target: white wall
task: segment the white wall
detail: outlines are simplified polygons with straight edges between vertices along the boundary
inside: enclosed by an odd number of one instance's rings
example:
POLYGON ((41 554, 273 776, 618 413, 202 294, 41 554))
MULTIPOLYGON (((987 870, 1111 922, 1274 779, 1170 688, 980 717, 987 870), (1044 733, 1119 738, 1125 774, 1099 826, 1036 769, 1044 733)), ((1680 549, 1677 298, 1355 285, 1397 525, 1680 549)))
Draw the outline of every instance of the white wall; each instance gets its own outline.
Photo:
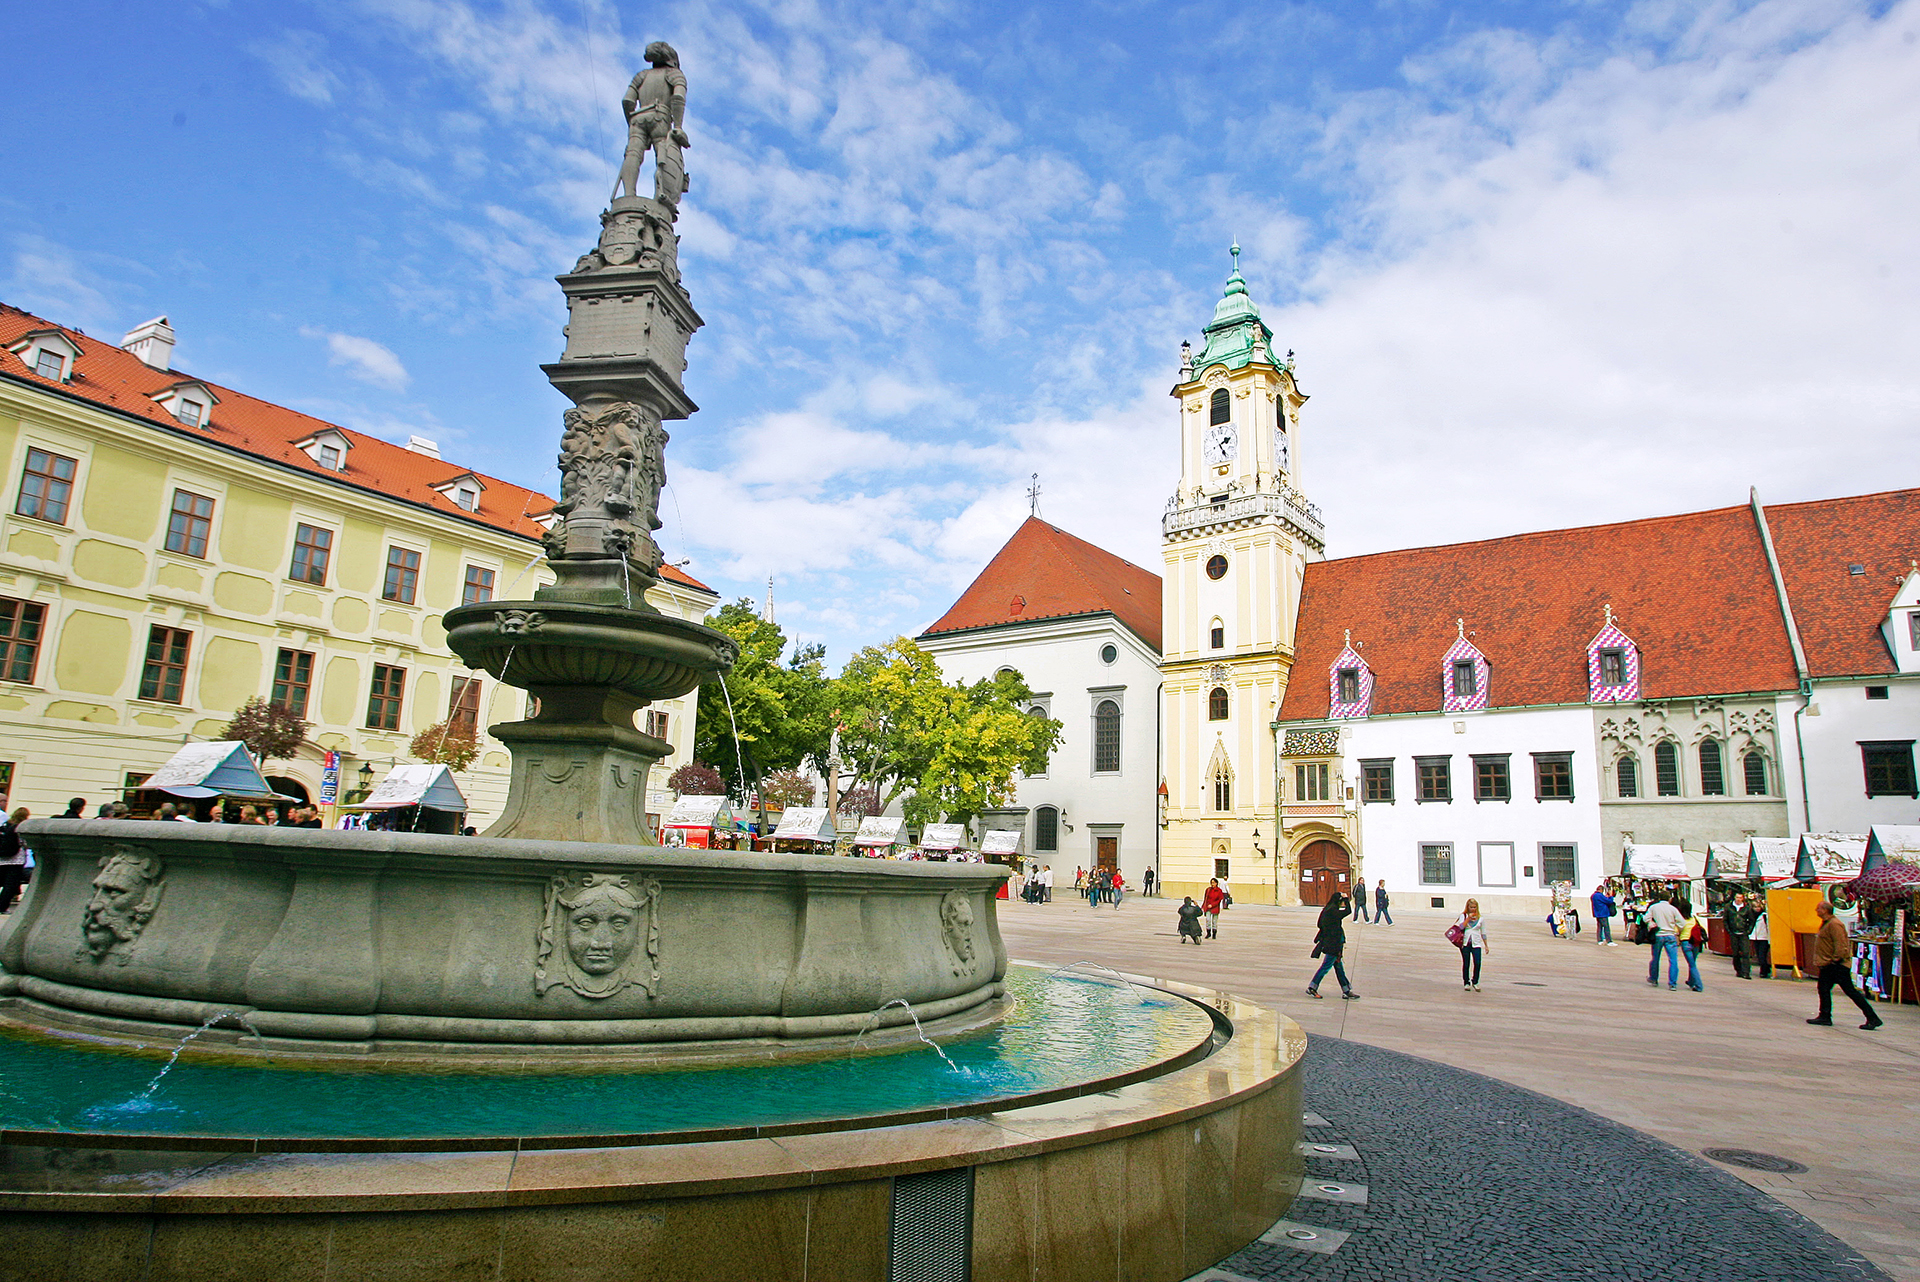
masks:
MULTIPOLYGON (((1864 678, 1845 682, 1820 682, 1814 689, 1811 709, 1798 719, 1804 757, 1810 820, 1798 823, 1795 830, 1865 833, 1874 824, 1920 824, 1920 801, 1905 796, 1868 798, 1860 741, 1920 740, 1920 680, 1909 675, 1864 678), (1868 687, 1886 687, 1889 697, 1883 701, 1866 698, 1868 687)), ((1798 699, 1782 699, 1779 716, 1783 727, 1791 726, 1798 699)), ((1800 798, 1796 792, 1790 796, 1795 816, 1799 821, 1800 798)))
POLYGON ((1119 838, 1119 865, 1128 884, 1138 888, 1156 853, 1158 654, 1109 615, 1033 623, 919 638, 922 647, 937 657, 946 680, 978 681, 1007 666, 1019 671, 1050 716, 1064 724, 1046 776, 1020 779, 1015 805, 1028 807, 1026 854, 1053 867, 1058 885, 1070 885, 1074 868, 1093 866, 1096 833, 1119 838), (1093 709, 1106 697, 1121 703, 1122 769, 1116 774, 1093 773, 1093 709), (1031 810, 1047 804, 1064 809, 1057 852, 1036 850, 1031 810), (1118 653, 1113 664, 1103 663, 1100 650, 1110 643, 1118 653))
POLYGON ((1583 708, 1501 710, 1347 722, 1341 769, 1364 799, 1361 759, 1394 758, 1394 802, 1360 802, 1361 871, 1371 886, 1383 877, 1395 904, 1424 909, 1435 896, 1455 910, 1473 895, 1488 913, 1546 911, 1549 899, 1541 868, 1540 843, 1576 846, 1576 886, 1589 888, 1601 878, 1601 831, 1591 709, 1583 708), (1573 800, 1536 801, 1532 752, 1572 752, 1573 800), (1473 753, 1510 753, 1510 802, 1474 801, 1473 753), (1419 802, 1414 756, 1451 755, 1452 802, 1419 802), (1512 843, 1513 885, 1496 885, 1480 879, 1477 857, 1480 843, 1512 843), (1422 883, 1420 845, 1439 842, 1453 844, 1453 880, 1449 886, 1422 883))

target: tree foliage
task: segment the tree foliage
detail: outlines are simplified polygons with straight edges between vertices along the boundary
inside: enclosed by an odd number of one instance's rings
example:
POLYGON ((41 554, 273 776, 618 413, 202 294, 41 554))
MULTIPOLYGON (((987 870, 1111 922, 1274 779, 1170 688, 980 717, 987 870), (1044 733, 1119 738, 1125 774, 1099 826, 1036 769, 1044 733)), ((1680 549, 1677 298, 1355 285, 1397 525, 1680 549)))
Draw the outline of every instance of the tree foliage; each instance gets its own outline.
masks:
POLYGON ((813 781, 796 769, 781 769, 769 773, 762 779, 760 789, 762 799, 769 808, 806 807, 812 804, 815 794, 813 781))
POLYGON ((409 754, 424 763, 444 765, 455 772, 467 769, 479 754, 480 744, 475 734, 463 727, 455 727, 443 721, 415 735, 409 743, 409 754))
POLYGON ((884 803, 876 786, 869 784, 861 784, 843 793, 839 798, 838 810, 841 815, 864 818, 880 814, 884 811, 884 803))
POLYGON ((694 751, 698 759, 712 763, 722 774, 734 795, 744 796, 757 778, 800 767, 809 761, 823 765, 831 727, 823 646, 796 646, 789 654, 787 637, 777 625, 761 618, 752 600, 744 598, 723 607, 705 623, 737 641, 740 655, 723 682, 717 678, 702 687, 698 705, 694 751))
POLYGON ((256 758, 263 762, 293 759, 308 733, 309 723, 282 704, 270 703, 264 698, 254 697, 242 705, 222 732, 221 739, 242 741, 256 758))
POLYGON ((718 770, 698 761, 677 768, 668 778, 668 786, 681 795, 720 795, 724 790, 724 782, 718 770))

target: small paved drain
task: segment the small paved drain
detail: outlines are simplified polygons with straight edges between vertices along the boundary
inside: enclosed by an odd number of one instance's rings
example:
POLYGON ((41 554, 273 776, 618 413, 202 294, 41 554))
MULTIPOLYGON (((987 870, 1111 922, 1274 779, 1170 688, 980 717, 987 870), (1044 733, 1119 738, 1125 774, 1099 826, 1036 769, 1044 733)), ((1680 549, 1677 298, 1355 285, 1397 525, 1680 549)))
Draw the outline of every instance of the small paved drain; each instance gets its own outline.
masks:
POLYGON ((1711 1148, 1704 1151, 1704 1155, 1717 1162, 1770 1173, 1795 1174, 1807 1172, 1808 1167, 1791 1159, 1751 1150, 1728 1148, 1711 1148))
POLYGON ((1318 1239, 1318 1234, 1313 1231, 1302 1229, 1291 1229, 1286 1232, 1287 1237, 1297 1240, 1309 1241, 1318 1239))

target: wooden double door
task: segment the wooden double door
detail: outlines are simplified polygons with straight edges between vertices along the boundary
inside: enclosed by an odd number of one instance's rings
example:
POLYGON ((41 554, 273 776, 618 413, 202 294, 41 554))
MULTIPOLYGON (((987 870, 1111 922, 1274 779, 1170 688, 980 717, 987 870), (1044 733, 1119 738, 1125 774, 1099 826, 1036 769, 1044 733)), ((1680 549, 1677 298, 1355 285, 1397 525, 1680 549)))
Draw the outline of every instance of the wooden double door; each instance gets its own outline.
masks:
POLYGON ((1299 891, 1302 904, 1315 907, 1324 906, 1335 892, 1351 892, 1351 859, 1348 851, 1337 842, 1330 840, 1316 840, 1302 850, 1299 862, 1299 891))

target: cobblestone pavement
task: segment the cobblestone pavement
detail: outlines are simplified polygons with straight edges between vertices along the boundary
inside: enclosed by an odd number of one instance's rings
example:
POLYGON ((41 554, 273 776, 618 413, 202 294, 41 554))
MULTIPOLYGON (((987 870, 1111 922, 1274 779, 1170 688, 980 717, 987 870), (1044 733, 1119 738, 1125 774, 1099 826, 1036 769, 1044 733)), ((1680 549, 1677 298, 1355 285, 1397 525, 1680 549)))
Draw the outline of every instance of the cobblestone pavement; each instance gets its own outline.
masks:
POLYGON ((1886 1275, 1808 1219, 1704 1160, 1610 1120, 1524 1089, 1415 1057, 1328 1037, 1313 1037, 1306 1063, 1306 1108, 1329 1124, 1305 1128, 1308 1180, 1287 1222, 1318 1237, 1286 1239, 1291 1245, 1255 1243, 1200 1278, 1368 1280, 1374 1282, 1466 1282, 1472 1280, 1631 1278, 1638 1282, 1840 1282, 1847 1279, 1884 1281, 1886 1275), (1356 1154, 1352 1160, 1314 1152, 1322 1146, 1356 1154))

